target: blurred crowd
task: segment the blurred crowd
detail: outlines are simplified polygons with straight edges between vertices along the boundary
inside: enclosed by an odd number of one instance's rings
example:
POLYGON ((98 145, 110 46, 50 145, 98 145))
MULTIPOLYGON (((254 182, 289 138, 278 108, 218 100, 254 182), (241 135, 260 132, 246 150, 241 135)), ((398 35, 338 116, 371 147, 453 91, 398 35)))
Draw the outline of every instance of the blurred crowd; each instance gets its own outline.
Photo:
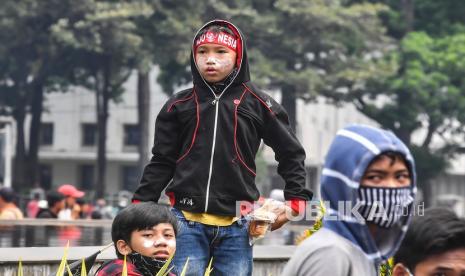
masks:
POLYGON ((11 187, 0 187, 0 220, 16 220, 26 218, 49 219, 67 220, 86 219, 113 219, 120 210, 129 204, 130 198, 119 197, 116 204, 110 203, 104 198, 99 198, 95 200, 86 200, 86 193, 78 189, 73 184, 64 184, 55 189, 46 191, 41 188, 35 188, 31 190, 29 195, 24 204, 20 204, 20 197, 11 187))

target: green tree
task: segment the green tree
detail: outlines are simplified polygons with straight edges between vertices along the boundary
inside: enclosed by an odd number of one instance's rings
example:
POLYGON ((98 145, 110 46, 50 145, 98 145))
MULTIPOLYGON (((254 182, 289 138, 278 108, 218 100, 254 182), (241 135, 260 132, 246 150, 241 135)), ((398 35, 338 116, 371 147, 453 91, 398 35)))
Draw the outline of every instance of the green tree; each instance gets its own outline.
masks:
POLYGON ((297 98, 312 100, 326 85, 325 79, 347 68, 353 68, 355 63, 362 58, 364 53, 374 51, 384 46, 386 39, 384 35, 384 30, 379 21, 378 14, 386 8, 382 5, 364 4, 359 4, 343 6, 339 0, 326 1, 314 0, 310 1, 296 0, 289 1, 273 0, 259 2, 255 7, 261 16, 254 24, 250 24, 246 31, 252 39, 251 46, 260 52, 254 52, 253 59, 259 61, 255 72, 268 88, 282 90, 282 104, 289 113, 291 124, 295 125, 296 103, 297 98))
POLYGON ((72 16, 58 21, 52 28, 55 38, 62 43, 73 49, 73 59, 75 63, 74 79, 76 84, 83 86, 95 92, 98 134, 97 151, 97 164, 96 197, 103 197, 105 193, 106 181, 105 177, 106 171, 106 152, 107 122, 109 114, 108 106, 110 101, 118 101, 124 90, 122 86, 131 74, 138 66, 143 58, 142 38, 137 33, 136 18, 150 16, 154 10, 144 1, 135 1, 120 3, 113 1, 103 1, 85 0, 71 3, 68 8, 72 16))
MULTIPOLYGON (((448 160, 463 151, 460 142, 463 137, 463 82, 461 77, 463 73, 463 39, 465 2, 450 0, 443 1, 425 0, 420 1, 406 0, 355 0, 346 2, 369 2, 384 3, 392 8, 381 15, 389 33, 396 41, 395 51, 376 61, 381 74, 358 80, 347 80, 347 74, 343 78, 347 83, 361 87, 361 89, 353 89, 345 96, 337 95, 335 96, 354 102, 361 111, 378 122, 383 126, 394 130, 411 148, 417 162, 419 179, 426 195, 425 200, 429 198, 429 181, 446 170, 448 164, 448 160), (412 141, 413 133, 420 137, 419 141, 412 141), (421 131, 425 135, 418 135, 421 131)), ((349 86, 339 80, 335 86, 349 86)))
POLYGON ((435 39, 422 32, 410 32, 401 42, 399 49, 377 60, 378 68, 391 68, 383 73, 365 78, 355 78, 349 73, 338 76, 340 77, 326 93, 331 97, 353 102, 360 111, 383 126, 392 130, 410 147, 417 158, 420 184, 426 187, 427 181, 442 172, 447 166, 447 160, 455 154, 458 146, 457 139, 463 136, 463 128, 465 108, 465 83, 462 77, 465 71, 465 36, 461 34, 435 39), (335 92, 338 87, 346 87, 349 92, 343 94, 335 92), (417 142, 412 139, 414 133, 417 133, 417 142), (436 137, 436 143, 432 142, 436 137))
POLYGON ((25 189, 38 181, 38 155, 41 117, 43 109, 43 103, 44 93, 54 91, 59 87, 66 85, 65 79, 71 67, 67 60, 67 52, 52 40, 50 34, 50 28, 61 16, 59 7, 66 5, 66 1, 41 1, 31 0, 13 1, 7 0, 2 2, 2 9, 0 9, 0 41, 2 41, 0 48, 0 100, 3 114, 12 115, 16 122, 16 153, 14 165, 14 174, 13 185, 19 189, 25 189), (26 117, 29 113, 31 117, 29 128, 29 140, 26 144, 27 138, 25 134, 26 117))
POLYGON ((290 1, 270 0, 248 1, 203 1, 192 4, 189 0, 186 5, 177 5, 173 3, 165 3, 157 8, 154 14, 156 25, 154 39, 160 39, 167 43, 155 44, 155 62, 162 69, 158 80, 170 95, 176 85, 184 84, 191 80, 188 63, 193 32, 206 21, 215 18, 222 18, 231 20, 243 30, 248 41, 250 61, 254 80, 268 88, 282 90, 284 105, 290 114, 291 121, 295 123, 295 102, 296 98, 312 99, 317 93, 318 87, 324 84, 321 79, 321 74, 332 74, 331 70, 341 70, 335 64, 349 66, 351 64, 339 62, 348 56, 375 48, 385 39, 377 14, 385 8, 380 5, 363 4, 343 7, 338 0, 328 1, 310 1, 296 0, 290 1), (198 16, 185 16, 190 13, 198 16))
POLYGON ((137 27, 136 33, 143 38, 142 44, 140 48, 142 52, 137 66, 138 74, 138 85, 137 89, 138 99, 138 126, 141 139, 138 146, 139 158, 138 166, 141 171, 146 164, 149 158, 149 142, 152 138, 149 132, 149 125, 153 123, 153 118, 150 118, 150 101, 151 95, 149 73, 150 69, 156 64, 160 69, 157 77, 159 82, 162 86, 164 92, 169 95, 172 93, 175 85, 183 84, 190 80, 190 75, 186 65, 189 59, 190 37, 199 23, 201 23, 197 16, 201 10, 202 4, 197 1, 152 1, 151 5, 154 11, 152 15, 148 17, 140 17, 135 20, 137 27))

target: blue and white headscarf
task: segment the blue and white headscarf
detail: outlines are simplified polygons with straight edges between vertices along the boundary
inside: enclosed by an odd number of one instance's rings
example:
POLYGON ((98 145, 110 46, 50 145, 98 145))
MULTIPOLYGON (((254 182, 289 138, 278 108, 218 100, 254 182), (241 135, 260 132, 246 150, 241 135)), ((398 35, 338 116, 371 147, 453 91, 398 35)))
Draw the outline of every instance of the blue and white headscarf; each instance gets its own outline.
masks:
POLYGON ((376 265, 390 258, 397 250, 407 230, 413 211, 413 202, 408 204, 407 213, 398 222, 388 229, 380 229, 379 235, 373 237, 370 233, 366 223, 345 207, 360 204, 359 193, 360 182, 366 170, 375 157, 385 152, 395 152, 404 156, 411 175, 410 195, 414 200, 416 192, 416 178, 414 161, 410 152, 403 142, 391 132, 364 125, 352 125, 340 130, 332 143, 326 158, 321 179, 321 194, 322 200, 329 204, 327 212, 333 219, 328 218, 323 221, 324 226, 349 240, 363 251, 367 257, 376 265))

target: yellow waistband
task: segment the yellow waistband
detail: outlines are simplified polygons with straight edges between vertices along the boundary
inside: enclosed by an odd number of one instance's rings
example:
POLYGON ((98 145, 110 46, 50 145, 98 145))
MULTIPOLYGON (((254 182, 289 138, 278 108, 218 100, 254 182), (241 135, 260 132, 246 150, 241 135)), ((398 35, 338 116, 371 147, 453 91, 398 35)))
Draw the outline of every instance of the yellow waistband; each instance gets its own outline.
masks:
POLYGON ((208 225, 217 226, 228 226, 232 224, 236 221, 238 220, 238 218, 234 216, 224 216, 205 213, 193 213, 186 211, 182 211, 183 214, 186 219, 190 221, 193 221, 208 225))

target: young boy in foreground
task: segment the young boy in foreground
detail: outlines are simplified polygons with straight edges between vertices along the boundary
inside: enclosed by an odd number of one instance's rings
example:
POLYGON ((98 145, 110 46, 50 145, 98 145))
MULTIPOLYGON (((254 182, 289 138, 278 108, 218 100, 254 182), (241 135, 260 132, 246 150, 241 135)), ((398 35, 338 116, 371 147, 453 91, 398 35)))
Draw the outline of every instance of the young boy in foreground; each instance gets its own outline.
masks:
POLYGON ((174 254, 176 247, 177 221, 175 217, 167 207, 156 204, 152 202, 145 202, 143 203, 131 205, 121 211, 115 218, 112 225, 112 238, 118 258, 102 265, 96 275, 101 276, 117 276, 122 275, 125 255, 126 259, 128 276, 150 276, 155 275, 166 262, 170 256, 174 254))
MULTIPOLYGON (((284 198, 295 213, 302 213, 306 202, 312 199, 312 192, 306 188, 305 151, 290 126, 288 115, 281 105, 254 85, 250 78, 245 38, 237 27, 230 22, 222 20, 213 20, 201 27, 194 37, 191 52, 192 87, 176 93, 170 98, 157 116, 151 162, 144 169, 140 184, 133 196, 133 202, 148 201, 157 201, 165 188, 183 231, 177 238, 180 246, 173 260, 178 269, 189 259, 188 276, 202 275, 212 258, 213 275, 244 276, 253 275, 252 247, 249 243, 248 221, 244 219, 245 209, 241 206, 250 206, 259 199, 260 194, 255 183, 256 171, 255 157, 262 141, 273 149, 278 165, 277 171, 285 181, 284 198)), ((290 220, 282 211, 271 226, 271 230, 276 230, 290 220)))

